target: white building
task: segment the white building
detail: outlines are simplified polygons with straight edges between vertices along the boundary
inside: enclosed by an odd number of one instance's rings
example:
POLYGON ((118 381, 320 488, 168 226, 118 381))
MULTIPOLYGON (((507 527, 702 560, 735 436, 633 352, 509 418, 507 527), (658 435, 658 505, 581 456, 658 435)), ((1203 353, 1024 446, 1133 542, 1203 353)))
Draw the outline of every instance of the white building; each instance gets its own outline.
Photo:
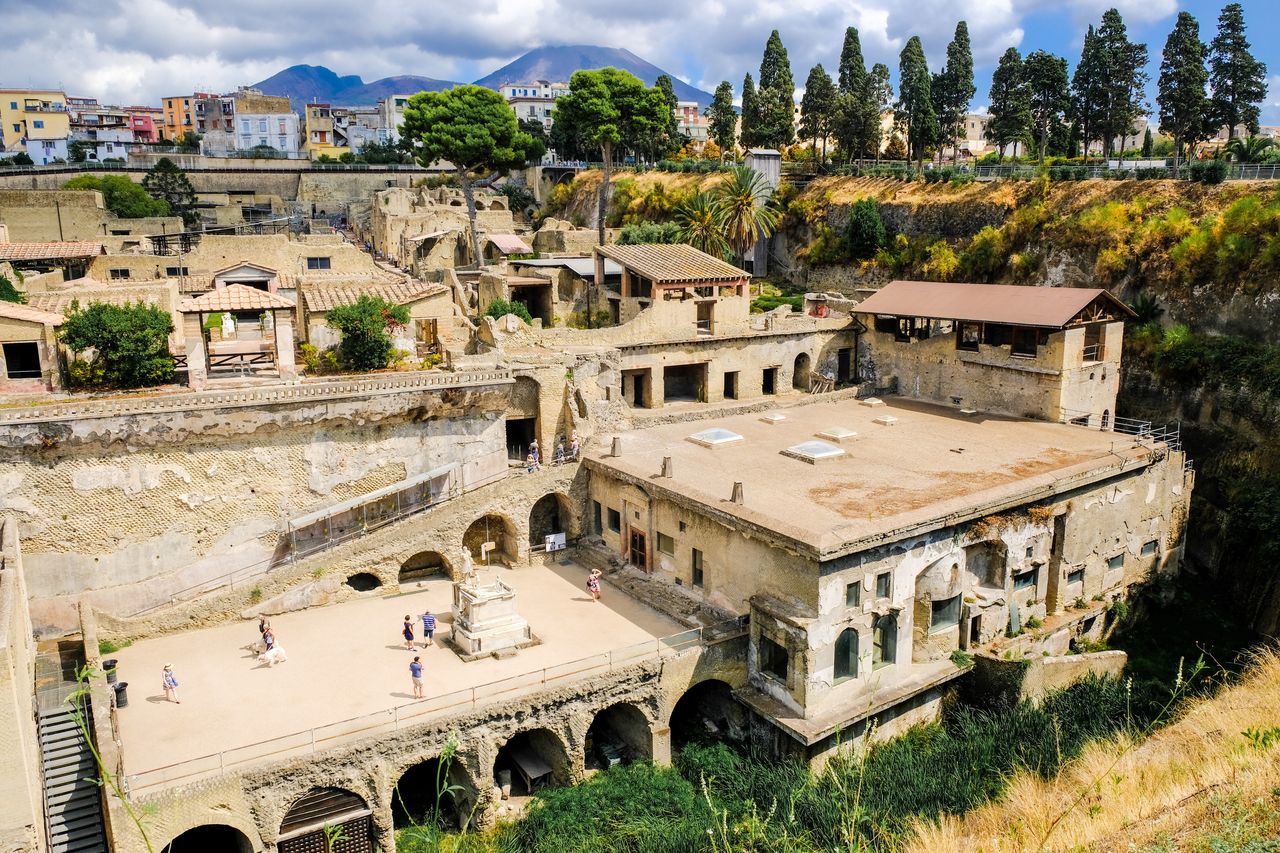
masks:
POLYGON ((539 80, 534 82, 512 83, 504 83, 500 88, 500 92, 507 100, 519 120, 541 122, 546 130, 550 130, 553 124, 552 115, 556 99, 569 93, 569 85, 565 82, 553 82, 539 80))
POLYGON ((399 129, 404 120, 404 112, 411 94, 395 94, 382 99, 379 103, 381 126, 386 129, 387 141, 395 142, 399 137, 399 129))

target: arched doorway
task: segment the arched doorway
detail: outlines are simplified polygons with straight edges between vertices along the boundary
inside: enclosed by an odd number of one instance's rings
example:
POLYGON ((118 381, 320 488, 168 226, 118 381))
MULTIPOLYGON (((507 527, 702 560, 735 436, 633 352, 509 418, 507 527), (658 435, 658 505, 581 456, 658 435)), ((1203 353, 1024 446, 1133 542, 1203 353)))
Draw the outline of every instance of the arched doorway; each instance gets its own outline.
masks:
POLYGON ((448 576, 452 574, 451 566, 443 555, 435 551, 421 551, 411 556, 404 561, 399 571, 398 580, 401 585, 425 579, 434 575, 441 574, 448 576))
POLYGON ((538 500, 531 509, 529 521, 529 545, 542 546, 547 536, 558 533, 569 535, 573 526, 570 501, 563 495, 558 493, 549 493, 538 500))
POLYGON ((670 727, 673 750, 677 750, 689 743, 712 743, 726 741, 739 742, 745 740, 747 720, 744 707, 734 699, 730 685, 720 680, 710 679, 692 686, 680 698, 673 709, 670 720, 670 727))
POLYGON ((322 849, 328 853, 373 853, 374 845, 371 811, 362 797, 348 790, 337 788, 315 788, 295 801, 283 817, 277 842, 278 853, 309 853, 322 849), (326 837, 339 839, 330 843, 326 837))
POLYGON ((400 778, 391 795, 393 824, 396 829, 417 825, 438 828, 451 831, 460 830, 469 823, 477 796, 465 768, 456 757, 446 762, 433 758, 408 768, 400 778))
POLYGON ((597 712, 588 730, 586 741, 586 763, 589 768, 606 769, 617 764, 652 760, 652 735, 648 719, 638 707, 629 703, 618 703, 597 712))
POLYGON ((509 782, 511 796, 527 796, 544 787, 566 785, 573 781, 567 751, 559 736, 549 730, 540 728, 517 733, 500 748, 493 769, 494 784, 501 788, 509 782))
POLYGON ((810 391, 811 358, 807 353, 800 353, 796 358, 794 364, 792 380, 793 388, 806 393, 810 391))
POLYGON ((210 853, 253 853, 253 844, 245 834, 234 827, 222 824, 210 824, 195 827, 180 834, 162 849, 162 853, 185 853, 189 851, 200 851, 210 853))
POLYGON ((489 513, 475 520, 467 529, 463 537, 463 546, 469 551, 476 566, 516 560, 517 555, 517 533, 514 523, 504 516, 496 513, 489 513), (493 547, 487 550, 483 547, 488 543, 493 543, 493 547))

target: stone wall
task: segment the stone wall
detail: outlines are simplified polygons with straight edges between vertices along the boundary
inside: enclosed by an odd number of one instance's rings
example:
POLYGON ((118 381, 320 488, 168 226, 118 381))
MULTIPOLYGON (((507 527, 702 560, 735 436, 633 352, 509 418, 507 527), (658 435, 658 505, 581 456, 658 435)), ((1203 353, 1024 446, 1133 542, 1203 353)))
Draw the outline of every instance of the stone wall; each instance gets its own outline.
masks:
POLYGON ((0 518, 0 849, 8 853, 32 853, 43 850, 43 799, 41 787, 40 750, 33 713, 35 645, 32 636, 32 627, 26 604, 26 591, 20 546, 12 517, 0 518))
POLYGON ((387 386, 356 387, 351 396, 227 407, 215 393, 207 407, 172 405, 169 410, 90 418, 81 406, 68 406, 81 416, 13 424, 7 431, 0 461, 3 506, 16 517, 26 546, 33 619, 43 631, 70 627, 77 598, 86 592, 97 607, 122 616, 192 586, 235 572, 264 571, 287 553, 287 520, 357 497, 451 463, 459 464, 453 485, 462 492, 506 474, 502 419, 509 380, 505 371, 477 381, 423 389, 406 378, 387 386))

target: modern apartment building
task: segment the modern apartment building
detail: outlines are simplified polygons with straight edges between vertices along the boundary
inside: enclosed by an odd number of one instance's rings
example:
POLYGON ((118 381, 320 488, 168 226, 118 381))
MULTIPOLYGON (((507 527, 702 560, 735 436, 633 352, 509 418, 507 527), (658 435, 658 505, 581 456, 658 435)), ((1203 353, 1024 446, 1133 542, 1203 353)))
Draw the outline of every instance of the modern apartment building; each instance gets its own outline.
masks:
POLYGON ((65 92, 57 90, 5 89, 0 91, 0 154, 27 153, 37 165, 45 165, 57 159, 66 159, 70 123, 65 92))

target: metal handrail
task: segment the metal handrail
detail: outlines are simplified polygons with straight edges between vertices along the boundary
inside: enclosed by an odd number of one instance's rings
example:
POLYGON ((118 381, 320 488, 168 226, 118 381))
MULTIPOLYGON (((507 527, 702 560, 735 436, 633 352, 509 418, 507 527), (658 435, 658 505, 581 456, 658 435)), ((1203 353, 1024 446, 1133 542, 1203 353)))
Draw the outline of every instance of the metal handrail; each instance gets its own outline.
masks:
POLYGON ((460 690, 430 699, 405 703, 386 709, 302 730, 131 774, 124 778, 131 797, 144 789, 217 775, 269 758, 310 754, 381 731, 394 731, 467 708, 471 710, 513 694, 532 690, 671 656, 699 644, 716 643, 737 635, 749 623, 744 615, 718 623, 639 643, 460 690), (520 684, 499 689, 517 680, 520 684))

